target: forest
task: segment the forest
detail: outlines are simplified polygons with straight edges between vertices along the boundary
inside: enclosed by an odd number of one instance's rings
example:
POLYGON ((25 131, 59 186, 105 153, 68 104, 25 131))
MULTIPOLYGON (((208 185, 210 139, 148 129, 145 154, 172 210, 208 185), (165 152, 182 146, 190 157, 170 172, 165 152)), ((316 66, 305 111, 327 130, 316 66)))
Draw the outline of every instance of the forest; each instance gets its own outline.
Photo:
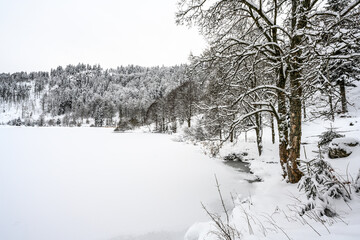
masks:
POLYGON ((109 69, 103 70, 99 64, 93 66, 82 64, 75 65, 69 65, 64 68, 60 66, 48 72, 33 72, 29 73, 23 72, 8 74, 4 73, 0 74, 0 100, 4 113, 13 107, 20 109, 18 116, 5 123, 31 126, 35 125, 44 126, 48 125, 75 126, 90 118, 94 120, 93 125, 97 127, 108 126, 115 126, 119 123, 114 119, 120 119, 135 126, 145 122, 147 109, 153 101, 166 95, 174 88, 186 81, 184 73, 186 69, 185 65, 170 67, 155 67, 149 68, 131 65, 126 67, 121 66, 116 69, 109 69))

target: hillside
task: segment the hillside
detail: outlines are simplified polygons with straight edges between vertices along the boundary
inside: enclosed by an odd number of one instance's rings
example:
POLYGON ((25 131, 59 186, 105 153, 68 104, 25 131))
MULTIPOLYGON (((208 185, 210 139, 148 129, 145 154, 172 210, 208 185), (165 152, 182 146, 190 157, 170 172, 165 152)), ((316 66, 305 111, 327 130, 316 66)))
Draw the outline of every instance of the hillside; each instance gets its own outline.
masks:
POLYGON ((185 65, 170 67, 156 67, 148 68, 137 66, 118 67, 117 69, 102 69, 99 64, 93 66, 82 64, 75 66, 69 65, 64 68, 60 66, 48 72, 33 72, 29 73, 23 72, 8 74, 4 73, 0 74, 0 123, 5 124, 34 126, 32 125, 44 126, 63 125, 61 126, 78 125, 90 123, 96 126, 115 126, 119 119, 132 120, 140 123, 144 122, 146 110, 154 100, 165 95, 185 81, 185 65))

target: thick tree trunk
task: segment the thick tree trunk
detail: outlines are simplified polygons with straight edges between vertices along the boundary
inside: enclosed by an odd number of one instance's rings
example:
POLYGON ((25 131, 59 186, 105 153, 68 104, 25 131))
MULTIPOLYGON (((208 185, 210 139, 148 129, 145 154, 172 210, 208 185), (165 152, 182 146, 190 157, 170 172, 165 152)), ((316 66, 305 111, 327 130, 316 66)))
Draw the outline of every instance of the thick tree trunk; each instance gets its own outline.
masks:
MULTIPOLYGON (((287 115, 286 96, 283 91, 277 91, 278 109, 278 113, 279 117, 277 119, 277 123, 279 139, 279 155, 281 167, 283 171, 283 177, 286 178, 287 176, 287 167, 286 169, 288 158, 288 128, 287 115)), ((281 89, 285 90, 286 84, 286 68, 281 61, 280 66, 277 70, 278 70, 278 76, 277 87, 281 89)), ((277 27, 272 30, 273 34, 273 42, 277 43, 277 27)), ((278 48, 274 48, 275 54, 278 59, 282 58, 282 55, 278 48)), ((277 17, 275 14, 274 19, 274 23, 276 23, 277 17)))
POLYGON ((300 75, 294 70, 290 75, 291 96, 290 103, 290 147, 288 163, 287 165, 288 179, 290 183, 297 183, 303 175, 301 171, 299 170, 297 161, 300 156, 301 132, 301 109, 302 111, 301 104, 301 88, 299 79, 300 75))
POLYGON ((292 0, 292 20, 291 24, 293 31, 293 36, 290 43, 291 54, 289 62, 290 68, 290 87, 291 91, 290 106, 290 122, 289 153, 287 165, 288 181, 291 183, 297 183, 304 174, 298 169, 298 159, 300 156, 301 133, 302 113, 302 89, 301 82, 303 79, 301 67, 303 62, 303 52, 301 47, 304 36, 303 30, 307 24, 307 10, 310 6, 310 0, 292 0))

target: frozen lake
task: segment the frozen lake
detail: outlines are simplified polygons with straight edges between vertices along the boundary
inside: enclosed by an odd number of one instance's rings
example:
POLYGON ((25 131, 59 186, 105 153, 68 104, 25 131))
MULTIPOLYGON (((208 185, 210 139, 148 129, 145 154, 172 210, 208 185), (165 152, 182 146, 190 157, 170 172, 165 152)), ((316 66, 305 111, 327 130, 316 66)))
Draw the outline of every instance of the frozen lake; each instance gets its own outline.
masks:
POLYGON ((129 239, 164 240, 181 239, 188 227, 198 221, 205 221, 209 220, 199 202, 205 203, 213 211, 221 211, 214 179, 216 173, 224 195, 230 200, 228 192, 248 194, 248 183, 241 180, 241 175, 217 160, 206 157, 198 147, 173 141, 169 135, 138 133, 113 133, 111 129, 81 128, 12 128, 2 127, 0 131, 0 240, 115 240, 129 239))

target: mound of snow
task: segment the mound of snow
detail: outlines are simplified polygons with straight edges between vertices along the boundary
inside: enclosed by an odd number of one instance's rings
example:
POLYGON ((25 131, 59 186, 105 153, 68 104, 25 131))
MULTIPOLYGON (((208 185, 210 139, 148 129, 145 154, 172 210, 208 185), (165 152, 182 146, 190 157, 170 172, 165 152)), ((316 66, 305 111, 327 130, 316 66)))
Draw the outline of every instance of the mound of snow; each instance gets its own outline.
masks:
POLYGON ((359 145, 359 141, 357 139, 349 137, 345 137, 341 138, 336 138, 332 140, 329 146, 329 158, 333 159, 336 158, 341 158, 348 157, 352 152, 352 151, 351 147, 355 147, 355 146, 359 145))

